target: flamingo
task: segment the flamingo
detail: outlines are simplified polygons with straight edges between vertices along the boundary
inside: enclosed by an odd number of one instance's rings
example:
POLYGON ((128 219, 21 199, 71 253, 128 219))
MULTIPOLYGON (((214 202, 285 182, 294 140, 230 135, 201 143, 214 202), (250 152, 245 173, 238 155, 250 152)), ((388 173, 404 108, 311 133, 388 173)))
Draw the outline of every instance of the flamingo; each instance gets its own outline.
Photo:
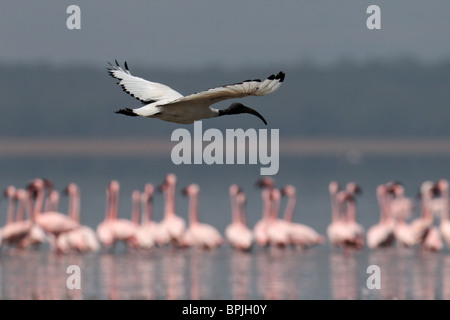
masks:
POLYGON ((140 249, 152 249, 155 245, 154 239, 152 234, 147 227, 149 224, 145 225, 140 222, 140 217, 142 196, 140 190, 134 190, 132 193, 132 221, 136 224, 137 228, 136 237, 136 247, 140 249))
POLYGON ((365 230, 363 226, 356 221, 356 203, 355 196, 361 194, 362 190, 359 185, 353 182, 349 182, 346 186, 347 193, 350 195, 347 199, 346 223, 346 225, 351 231, 354 235, 357 243, 357 247, 361 248, 364 244, 364 238, 365 230))
MULTIPOLYGON (((186 229, 186 223, 184 219, 176 214, 175 203, 175 197, 176 183, 177 179, 174 173, 169 173, 166 177, 163 183, 160 187, 160 190, 165 194, 164 216, 159 224, 160 228, 165 229, 170 236, 170 241, 177 243, 181 238, 183 234, 186 229)), ((161 232, 165 232, 162 229, 161 232)))
POLYGON ((110 214, 112 219, 112 227, 113 234, 115 241, 122 241, 131 246, 136 246, 137 244, 136 234, 138 229, 138 226, 130 220, 122 218, 118 218, 119 197, 120 189, 120 183, 116 180, 112 180, 109 185, 109 187, 111 198, 111 210, 110 214))
POLYGON ((36 199, 33 206, 32 215, 35 222, 48 234, 52 235, 54 238, 54 245, 57 251, 60 252, 56 245, 59 236, 63 233, 77 228, 80 225, 67 216, 59 212, 54 211, 42 212, 43 202, 44 204, 45 189, 45 184, 43 179, 38 178, 32 181, 29 185, 29 189, 34 192, 36 192, 36 199))
POLYGON ((20 240, 19 245, 20 248, 25 248, 32 247, 37 248, 41 244, 48 240, 47 236, 44 230, 32 220, 32 201, 27 190, 19 188, 16 193, 16 195, 19 205, 17 213, 17 221, 23 221, 25 212, 26 210, 28 213, 28 215, 32 224, 30 229, 25 237, 20 240))
POLYGON ((248 251, 252 248, 253 242, 253 234, 252 230, 247 227, 246 218, 246 212, 245 208, 246 204, 246 196, 244 192, 240 190, 239 186, 233 183, 229 188, 229 192, 230 196, 232 213, 232 223, 226 227, 225 231, 225 235, 231 246, 238 250, 248 251))
POLYGON ((292 221, 296 203, 296 188, 292 185, 286 185, 282 190, 282 195, 288 196, 288 202, 286 206, 284 216, 284 220, 289 223, 290 233, 290 243, 293 245, 298 245, 302 247, 308 247, 323 243, 325 240, 325 238, 315 230, 309 226, 299 223, 295 223, 292 221))
POLYGON ((76 222, 79 223, 79 227, 64 234, 69 236, 69 240, 70 246, 74 248, 79 251, 86 252, 84 251, 95 252, 100 249, 100 244, 95 231, 89 226, 80 224, 80 194, 79 188, 76 184, 72 182, 65 188, 64 193, 69 196, 69 205, 68 216, 76 222))
POLYGON ((440 192, 443 201, 442 204, 439 229, 442 236, 446 243, 450 246, 450 231, 449 208, 449 182, 445 179, 441 179, 437 182, 437 186, 440 192))
POLYGON ((357 249, 361 249, 364 245, 364 229, 361 225, 356 222, 356 201, 354 195, 347 191, 343 190, 338 192, 336 198, 340 206, 343 207, 344 217, 343 223, 344 231, 342 238, 342 244, 344 247, 348 247, 357 249))
POLYGON ((422 201, 421 208, 421 216, 411 221, 410 225, 413 231, 416 244, 423 243, 429 231, 433 224, 433 217, 429 205, 435 191, 436 191, 434 183, 430 181, 426 181, 421 184, 420 193, 422 201))
POLYGON ((103 221, 97 225, 96 232, 98 238, 101 245, 106 249, 110 249, 114 245, 115 241, 113 226, 112 207, 111 199, 112 200, 111 194, 109 188, 109 184, 106 189, 106 205, 105 216, 103 221))
POLYGON ((378 185, 376 192, 378 201, 380 209, 380 217, 379 222, 368 229, 366 237, 368 247, 372 249, 377 248, 383 247, 387 247, 392 245, 395 239, 394 234, 394 227, 387 211, 387 204, 386 195, 387 189, 385 185, 378 185))
POLYGON ((157 118, 165 121, 183 124, 189 124, 198 120, 211 118, 226 115, 246 113, 254 115, 258 117, 267 125, 265 118, 255 110, 236 102, 226 109, 222 110, 215 109, 210 107, 213 104, 223 100, 235 98, 240 98, 248 96, 260 96, 269 94, 277 90, 281 85, 286 75, 280 71, 277 75, 273 74, 263 81, 258 80, 248 80, 236 84, 223 86, 185 96, 165 85, 158 83, 145 80, 141 78, 131 75, 127 64, 125 61, 125 69, 122 69, 116 59, 116 66, 109 63, 108 73, 113 77, 119 80, 118 84, 122 87, 123 90, 143 103, 142 107, 133 109, 127 108, 121 109, 115 112, 129 116, 142 116, 152 118, 157 118))
POLYGON ((286 221, 279 218, 280 203, 281 197, 281 191, 275 188, 271 190, 271 212, 267 221, 267 233, 269 240, 269 244, 281 247, 287 246, 290 242, 290 238, 291 234, 290 224, 286 221))
POLYGON ((202 223, 199 222, 198 211, 198 196, 200 188, 197 184, 191 184, 182 190, 183 194, 189 196, 189 225, 182 237, 180 242, 181 246, 191 246, 209 249, 212 249, 222 245, 224 240, 219 231, 214 227, 208 224, 202 223))
MULTIPOLYGON (((2 232, 2 237, 4 242, 10 245, 18 245, 24 237, 25 238, 31 229, 33 223, 29 220, 23 220, 21 216, 14 222, 15 204, 18 198, 16 197, 17 191, 14 186, 8 186, 4 192, 5 196, 9 199, 9 203, 7 213, 7 222, 4 226, 2 232)), ((20 211, 24 210, 24 208, 21 208, 20 211)), ((23 205, 23 203, 20 204, 23 205)), ((20 214, 23 215, 23 213, 20 214)))
POLYGON ((390 190, 389 194, 393 194, 395 197, 393 198, 391 197, 388 202, 389 207, 388 210, 393 218, 394 217, 403 216, 404 219, 408 218, 411 216, 414 209, 414 202, 412 198, 405 197, 405 193, 403 185, 399 182, 390 182, 386 184, 386 188, 390 190))
MULTIPOLYGON (((341 211, 341 204, 338 198, 338 194, 341 193, 339 185, 337 181, 331 181, 329 184, 329 190, 331 202, 331 222, 327 228, 327 236, 329 240, 333 247, 346 247, 352 243, 347 241, 352 236, 348 229, 346 225, 345 217, 341 211)), ((345 197, 346 192, 342 191, 345 197)))
POLYGON ((153 237, 155 244, 160 246, 170 242, 171 238, 169 233, 167 229, 159 225, 159 223, 155 222, 152 217, 153 215, 153 205, 154 187, 152 183, 147 183, 144 187, 144 191, 141 198, 143 213, 141 221, 141 227, 147 230, 146 232, 153 237))
POLYGON ((258 245, 263 247, 269 245, 269 239, 267 231, 268 223, 269 218, 271 213, 271 190, 274 188, 275 184, 274 180, 270 177, 267 177, 260 179, 256 182, 256 186, 264 188, 261 193, 263 203, 263 207, 262 218, 254 224, 253 231, 254 239, 258 245))
POLYGON ((414 205, 413 200, 404 196, 404 188, 402 184, 398 182, 390 182, 384 185, 385 188, 384 197, 386 220, 393 220, 394 237, 399 245, 405 247, 409 247, 413 246, 417 243, 412 226, 406 222, 406 219, 411 216, 414 205))

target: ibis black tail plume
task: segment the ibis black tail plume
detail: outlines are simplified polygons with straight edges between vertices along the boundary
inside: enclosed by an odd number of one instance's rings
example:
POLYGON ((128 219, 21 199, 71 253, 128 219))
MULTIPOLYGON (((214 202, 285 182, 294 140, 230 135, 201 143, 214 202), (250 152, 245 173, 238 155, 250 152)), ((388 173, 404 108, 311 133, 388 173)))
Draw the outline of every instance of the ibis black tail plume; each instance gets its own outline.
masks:
POLYGON ((134 113, 133 109, 129 108, 125 108, 123 109, 122 109, 115 111, 115 113, 122 114, 129 116, 133 116, 134 117, 139 116, 135 113, 134 113))

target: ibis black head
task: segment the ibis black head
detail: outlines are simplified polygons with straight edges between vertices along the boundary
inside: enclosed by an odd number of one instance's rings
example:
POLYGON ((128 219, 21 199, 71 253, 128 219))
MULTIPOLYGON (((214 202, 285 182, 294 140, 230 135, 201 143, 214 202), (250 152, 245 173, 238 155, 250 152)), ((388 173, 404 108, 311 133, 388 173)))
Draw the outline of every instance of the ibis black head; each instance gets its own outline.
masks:
POLYGON ((263 121, 266 126, 267 122, 262 115, 255 110, 237 102, 231 104, 228 108, 221 110, 219 110, 219 116, 228 115, 239 114, 246 113, 251 114, 258 117, 259 118, 263 121))

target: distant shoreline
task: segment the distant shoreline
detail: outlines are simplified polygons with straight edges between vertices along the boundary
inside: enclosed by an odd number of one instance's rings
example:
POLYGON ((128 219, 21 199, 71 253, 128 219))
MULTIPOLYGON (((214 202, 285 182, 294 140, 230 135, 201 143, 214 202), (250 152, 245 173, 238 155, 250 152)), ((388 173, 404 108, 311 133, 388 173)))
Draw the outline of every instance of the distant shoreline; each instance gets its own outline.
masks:
MULTIPOLYGON (((169 156, 172 149, 177 143, 163 139, 121 138, 68 138, 50 139, 46 138, 28 139, 14 138, 10 139, 0 138, 0 159, 6 157, 35 156, 108 156, 120 157, 137 156, 150 156, 154 157, 169 156)), ((437 156, 450 155, 450 139, 366 139, 334 138, 289 138, 280 140, 280 156, 348 156, 357 158, 363 155, 416 156, 437 156)), ((205 147, 209 142, 204 142, 205 147)))

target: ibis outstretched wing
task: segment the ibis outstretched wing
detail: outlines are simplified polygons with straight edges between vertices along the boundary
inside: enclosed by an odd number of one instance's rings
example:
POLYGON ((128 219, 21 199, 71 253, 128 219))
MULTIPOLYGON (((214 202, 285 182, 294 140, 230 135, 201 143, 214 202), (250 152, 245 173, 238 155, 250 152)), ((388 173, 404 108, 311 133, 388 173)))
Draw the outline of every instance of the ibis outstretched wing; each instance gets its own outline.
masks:
POLYGON ((193 103, 197 103, 200 105, 210 105, 226 99, 240 98, 248 96, 260 96, 269 94, 277 90, 281 85, 285 77, 285 73, 280 71, 277 75, 273 74, 263 81, 258 79, 254 80, 247 80, 239 83, 213 88, 197 93, 191 94, 160 105, 165 106, 169 106, 177 104, 182 104, 188 102, 193 103))
POLYGON ((119 80, 118 84, 122 87, 124 91, 146 104, 163 100, 169 101, 184 97, 180 93, 165 85, 159 83, 148 81, 139 77, 132 76, 128 68, 127 62, 125 62, 125 69, 122 68, 116 60, 116 65, 109 64, 108 73, 113 77, 119 80))

